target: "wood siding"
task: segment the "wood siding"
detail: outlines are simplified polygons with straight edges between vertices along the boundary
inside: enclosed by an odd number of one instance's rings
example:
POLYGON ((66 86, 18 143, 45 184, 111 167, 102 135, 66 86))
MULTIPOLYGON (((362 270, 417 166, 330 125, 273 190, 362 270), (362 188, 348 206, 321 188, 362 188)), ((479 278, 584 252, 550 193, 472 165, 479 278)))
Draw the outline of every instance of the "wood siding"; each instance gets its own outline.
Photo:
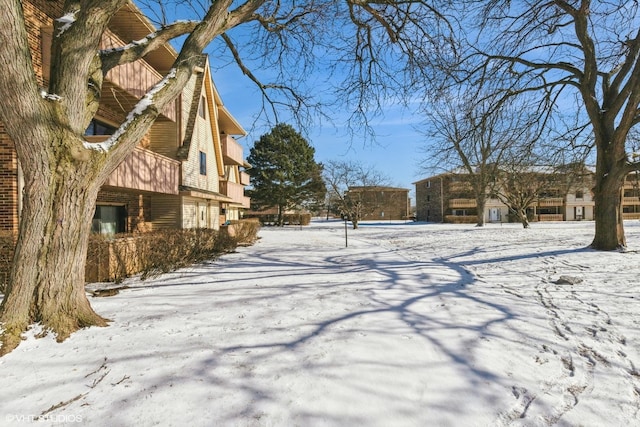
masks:
POLYGON ((151 201, 151 205, 149 215, 154 230, 159 229, 170 229, 181 228, 181 200, 179 196, 158 195, 154 195, 151 201))
MULTIPOLYGON (((125 91, 137 100, 143 97, 146 92, 164 77, 144 60, 139 60, 134 62, 121 65, 110 70, 105 77, 105 86, 102 92, 103 102, 118 104, 128 109, 132 108, 131 101, 113 99, 111 84, 125 91)), ((48 26, 41 29, 42 39, 41 47, 42 51, 42 73, 45 83, 49 80, 51 61, 51 48, 53 32, 53 27, 48 26)), ((101 49, 105 49, 122 47, 127 44, 108 29, 103 37, 101 49)), ((166 106, 162 113, 168 119, 175 122, 177 118, 176 100, 166 106)))
POLYGON ((164 156, 175 160, 179 144, 179 138, 177 124, 172 122, 166 121, 160 122, 156 121, 152 127, 149 133, 150 144, 149 149, 164 156))
POLYGON ((220 189, 221 193, 233 199, 233 203, 238 204, 245 208, 250 209, 250 198, 244 196, 244 185, 232 182, 226 181, 220 181, 220 189))
POLYGON ((170 159, 148 150, 144 149, 138 147, 123 161, 107 180, 103 185, 137 190, 169 194, 178 194, 180 162, 170 159))
POLYGON ((225 163, 230 164, 243 165, 243 150, 241 145, 235 141, 235 139, 229 135, 220 135, 222 146, 222 150, 223 156, 225 163))

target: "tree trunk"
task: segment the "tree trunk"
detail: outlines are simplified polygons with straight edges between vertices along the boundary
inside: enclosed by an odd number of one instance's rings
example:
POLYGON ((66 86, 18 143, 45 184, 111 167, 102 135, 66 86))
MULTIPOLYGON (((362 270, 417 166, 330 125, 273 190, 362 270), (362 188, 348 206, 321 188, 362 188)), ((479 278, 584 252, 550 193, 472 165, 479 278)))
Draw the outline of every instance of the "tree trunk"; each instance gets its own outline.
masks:
POLYGON ((99 186, 75 172, 64 173, 58 169, 58 173, 37 173, 26 182, 19 238, 16 247, 9 284, 0 309, 0 321, 5 329, 1 337, 0 355, 8 353, 21 342, 21 335, 33 323, 40 323, 45 331, 54 333, 58 341, 64 340, 73 332, 81 328, 91 326, 106 326, 108 322, 93 311, 86 296, 84 285, 87 245, 99 186))
POLYGON ((477 214, 477 218, 476 227, 483 227, 485 224, 484 216, 484 212, 486 201, 484 194, 480 196, 476 195, 477 214))
POLYGON ((595 222, 595 233, 591 248, 599 250, 613 250, 626 248, 626 242, 623 223, 622 203, 623 199, 623 187, 626 174, 627 158, 625 150, 626 134, 615 132, 604 124, 603 131, 595 134, 597 152, 594 193, 595 210, 594 214, 595 222))
POLYGON ((284 222, 283 211, 282 205, 278 205, 278 211, 277 226, 282 227, 284 226, 284 222))
POLYGON ((590 247, 600 250, 613 250, 626 248, 626 241, 623 224, 622 201, 622 195, 623 179, 616 179, 614 174, 607 174, 606 178, 602 179, 600 183, 597 183, 594 192, 595 210, 594 214, 595 222, 595 235, 590 247))
POLYGON ((517 212, 519 212, 518 215, 520 218, 522 224, 525 229, 530 227, 530 225, 527 214, 526 209, 522 209, 517 212))

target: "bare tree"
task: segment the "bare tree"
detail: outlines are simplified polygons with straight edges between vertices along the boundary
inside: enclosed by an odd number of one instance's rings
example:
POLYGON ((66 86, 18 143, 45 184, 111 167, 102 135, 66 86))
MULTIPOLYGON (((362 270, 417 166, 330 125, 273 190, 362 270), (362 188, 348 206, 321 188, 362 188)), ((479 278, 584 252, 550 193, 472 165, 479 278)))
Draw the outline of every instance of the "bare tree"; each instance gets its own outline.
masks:
POLYGON ((583 125, 574 130, 590 129, 596 151, 596 167, 594 193, 595 205, 595 234, 592 247, 603 251, 626 247, 621 204, 624 178, 630 172, 640 169, 640 163, 629 155, 626 143, 629 132, 640 120, 640 18, 638 2, 618 1, 606 2, 553 0, 549 1, 517 2, 496 0, 484 2, 460 2, 466 9, 467 16, 472 16, 476 23, 469 32, 469 47, 464 51, 469 52, 458 65, 455 75, 468 86, 488 81, 502 81, 502 95, 507 96, 527 92, 540 95, 541 117, 569 108, 581 113, 584 120, 583 125), (474 8, 477 14, 469 12, 474 8))
POLYGON ((519 146, 528 147, 534 143, 540 132, 537 118, 530 115, 526 103, 517 98, 491 97, 492 96, 465 89, 458 89, 459 96, 445 95, 425 110, 429 138, 425 147, 425 165, 445 165, 452 169, 462 169, 465 173, 476 200, 477 218, 477 226, 484 226, 484 211, 489 187, 495 182, 504 163, 508 161, 506 154, 519 146))
POLYGON ((10 280, 0 309, 1 337, 0 355, 9 352, 19 344, 21 334, 31 323, 39 322, 62 341, 80 327, 108 324, 106 320, 93 311, 83 290, 87 245, 96 198, 101 185, 135 147, 164 108, 178 96, 189 79, 201 53, 214 41, 219 42, 242 72, 258 86, 267 104, 277 111, 284 104, 298 111, 313 105, 303 91, 295 87, 316 64, 345 77, 342 88, 348 88, 347 106, 360 118, 379 110, 378 97, 397 92, 391 86, 400 85, 422 73, 440 42, 435 42, 443 20, 435 5, 425 1, 392 1, 334 0, 278 2, 259 0, 176 1, 148 2, 161 21, 171 15, 169 8, 191 6, 192 19, 167 22, 143 38, 113 49, 101 50, 101 43, 113 15, 131 2, 124 0, 64 0, 44 2, 9 0, 0 9, 0 61, 4 66, 0 78, 0 120, 15 146, 24 175, 24 200, 18 238, 10 280), (170 71, 142 97, 111 137, 101 144, 88 143, 83 134, 100 106, 100 94, 106 74, 116 67, 137 61, 181 35, 185 37, 170 71), (29 48, 29 32, 38 26, 24 12, 23 7, 41 8, 54 22, 48 85, 44 88, 29 48), (262 52, 262 65, 269 66, 273 80, 266 84, 246 64, 242 48, 253 45, 262 52), (327 67, 315 58, 340 52, 327 67), (422 64, 414 74, 404 72, 409 62, 422 64), (233 30, 240 25, 247 30, 240 35, 233 30))
POLYGON ((359 221, 368 214, 376 210, 379 206, 379 200, 367 196, 365 189, 385 186, 388 182, 388 178, 382 173, 372 167, 351 161, 329 161, 324 168, 324 177, 328 190, 328 196, 339 213, 350 220, 354 229, 358 228, 359 221))

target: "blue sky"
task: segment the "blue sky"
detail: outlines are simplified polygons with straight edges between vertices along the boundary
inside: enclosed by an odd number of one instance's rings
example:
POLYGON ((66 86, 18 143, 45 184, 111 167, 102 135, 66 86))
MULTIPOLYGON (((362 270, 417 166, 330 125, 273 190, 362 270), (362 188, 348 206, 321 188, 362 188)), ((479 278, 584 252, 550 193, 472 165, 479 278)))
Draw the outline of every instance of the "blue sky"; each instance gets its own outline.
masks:
MULTIPOLYGON (((349 134, 345 125, 350 112, 332 113, 333 124, 319 119, 309 127, 305 136, 316 151, 316 161, 325 162, 330 160, 345 161, 357 161, 372 167, 388 176, 390 185, 414 190, 412 183, 426 176, 424 172, 420 171, 419 163, 424 157, 420 149, 425 138, 416 128, 420 123, 421 118, 402 107, 393 105, 386 108, 385 116, 373 120, 377 141, 365 141, 349 134)), ((256 120, 262 105, 259 93, 252 82, 230 64, 224 70, 212 70, 214 81, 225 105, 230 112, 245 128, 249 133, 246 137, 239 139, 247 155, 254 142, 263 134, 271 129, 263 117, 256 120)))
MULTIPOLYGON (((331 122, 321 119, 314 120, 304 131, 299 129, 316 151, 316 160, 323 163, 332 160, 343 161, 357 161, 381 172, 389 177, 389 185, 401 187, 413 190, 412 182, 425 178, 425 173, 420 171, 419 163, 424 157, 419 148, 424 138, 416 128, 420 123, 421 118, 400 106, 389 105, 385 108, 384 117, 378 117, 371 121, 376 135, 375 140, 360 138, 349 133, 346 122, 351 111, 323 111, 331 116, 331 122)), ((220 40, 213 43, 205 52, 211 53, 213 79, 225 105, 230 112, 250 134, 238 140, 244 147, 246 156, 253 143, 263 134, 269 132, 271 125, 267 123, 266 116, 258 117, 262 108, 261 95, 253 82, 243 74, 230 57, 220 59, 220 40), (216 59, 223 63, 230 61, 221 68, 217 68, 216 59)), ((164 2, 167 21, 171 22, 177 19, 193 19, 198 13, 180 3, 164 2)), ((252 35, 251 27, 242 25, 232 31, 236 41, 241 40, 250 51, 252 35)), ((240 48, 243 60, 260 80, 269 80, 268 70, 253 67, 250 53, 240 48)), ((318 65, 318 74, 309 76, 304 84, 311 85, 324 79, 322 65, 318 65)), ((295 126, 294 120, 287 120, 287 113, 282 111, 279 120, 295 126)), ((151 19, 163 19, 149 9, 142 7, 151 19)), ((321 88, 314 88, 319 97, 323 98, 321 88)), ((178 39, 173 42, 177 49, 182 40, 178 39)), ((139 1, 140 6, 155 4, 139 1)))

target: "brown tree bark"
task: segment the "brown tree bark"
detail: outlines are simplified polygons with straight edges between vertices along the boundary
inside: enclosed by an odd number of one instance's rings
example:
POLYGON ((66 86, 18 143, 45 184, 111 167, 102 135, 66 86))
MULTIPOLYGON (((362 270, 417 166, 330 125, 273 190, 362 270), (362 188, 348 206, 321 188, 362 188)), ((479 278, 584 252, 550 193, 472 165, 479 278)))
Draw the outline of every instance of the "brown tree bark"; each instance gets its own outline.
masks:
POLYGON ((5 329, 0 340, 0 355, 8 353, 20 343, 22 334, 30 324, 39 323, 45 331, 54 333, 58 341, 62 341, 79 328, 90 326, 107 326, 107 320, 96 314, 89 304, 84 287, 84 281, 87 245, 98 187, 85 173, 80 173, 69 164, 65 167, 50 165, 42 170, 28 174, 25 189, 21 226, 14 257, 11 275, 5 298, 0 307, 0 321, 5 329))

